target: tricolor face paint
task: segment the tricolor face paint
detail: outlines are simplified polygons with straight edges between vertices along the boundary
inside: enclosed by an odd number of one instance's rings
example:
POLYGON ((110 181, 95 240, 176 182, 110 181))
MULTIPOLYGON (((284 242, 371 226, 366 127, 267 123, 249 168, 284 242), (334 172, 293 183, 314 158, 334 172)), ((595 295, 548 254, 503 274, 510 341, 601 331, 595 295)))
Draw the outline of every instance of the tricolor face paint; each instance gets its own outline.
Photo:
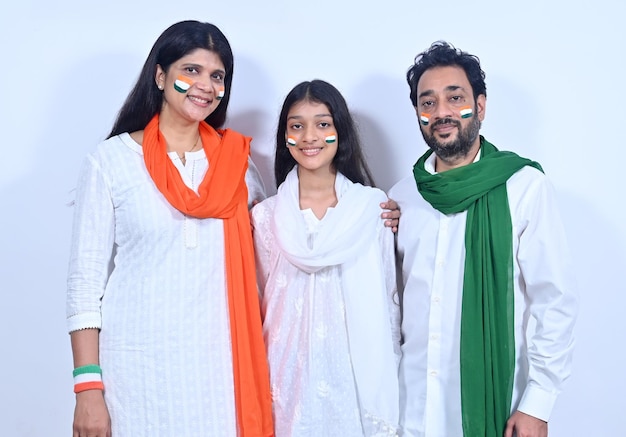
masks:
POLYGON ((221 87, 218 92, 217 96, 216 97, 217 100, 222 100, 225 94, 225 90, 224 87, 221 87))
POLYGON ((181 75, 180 74, 174 83, 174 89, 179 92, 184 94, 192 86, 194 82, 189 78, 181 75))
POLYGON ((472 117, 473 113, 473 111, 471 107, 469 106, 465 106, 461 108, 460 107, 460 112, 461 118, 465 119, 468 118, 472 117))
POLYGON ((423 126, 427 126, 429 124, 430 114, 425 113, 421 113, 420 116, 420 122, 423 126))
POLYGON ((295 138, 291 136, 288 136, 286 142, 287 146, 296 146, 297 143, 295 138))
POLYGON ((330 135, 325 138, 325 142, 328 144, 331 144, 335 142, 336 140, 336 134, 332 134, 334 135, 330 135))

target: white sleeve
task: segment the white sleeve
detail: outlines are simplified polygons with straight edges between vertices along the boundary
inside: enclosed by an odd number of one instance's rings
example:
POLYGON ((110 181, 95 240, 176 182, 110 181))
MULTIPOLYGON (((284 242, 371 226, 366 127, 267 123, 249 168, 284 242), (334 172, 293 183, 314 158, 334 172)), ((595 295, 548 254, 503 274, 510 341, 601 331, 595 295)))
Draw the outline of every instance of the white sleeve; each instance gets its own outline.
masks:
POLYGON ((113 253, 115 224, 114 219, 114 209, 109 186, 98 164, 91 155, 85 160, 78 180, 74 205, 74 217, 67 286, 66 314, 68 331, 70 332, 81 329, 101 327, 100 305, 109 276, 113 253))
POLYGON ((260 202, 266 198, 266 192, 264 184, 258 169, 255 165, 250 157, 248 159, 248 169, 245 176, 245 180, 247 185, 248 191, 248 206, 250 210, 255 202, 260 202))
POLYGON ((526 221, 526 225, 520 236, 517 256, 522 280, 531 315, 536 322, 535 328, 531 333, 527 349, 529 372, 528 383, 523 393, 518 410, 547 422, 564 382, 570 375, 574 342, 574 327, 578 309, 578 297, 569 250, 552 186, 543 174, 527 190, 521 203, 523 209, 522 214, 526 221))
POLYGON ((397 288, 395 254, 395 237, 390 228, 383 225, 379 232, 379 242, 382 249, 383 265, 388 301, 391 330, 394 353, 396 357, 396 364, 399 365, 401 354, 401 315, 399 297, 397 288))
POLYGON ((259 296, 262 301, 262 299, 265 288, 270 272, 271 244, 272 238, 270 232, 271 209, 267 207, 267 202, 263 202, 253 207, 251 215, 257 275, 257 280, 259 291, 259 296))

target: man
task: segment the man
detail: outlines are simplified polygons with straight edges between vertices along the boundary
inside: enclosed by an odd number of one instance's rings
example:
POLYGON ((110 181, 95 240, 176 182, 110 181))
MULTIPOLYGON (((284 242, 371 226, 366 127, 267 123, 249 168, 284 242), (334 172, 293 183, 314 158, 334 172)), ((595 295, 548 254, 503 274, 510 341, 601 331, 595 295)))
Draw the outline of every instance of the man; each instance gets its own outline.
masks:
POLYGON ((553 191, 539 164, 509 152, 500 152, 479 133, 486 109, 486 87, 479 59, 444 42, 437 42, 418 56, 407 74, 411 100, 416 111, 423 137, 430 149, 415 165, 413 175, 397 183, 388 194, 401 206, 403 223, 397 234, 398 261, 401 265, 403 357, 400 368, 402 436, 426 437, 547 437, 547 423, 557 396, 569 374, 573 344, 572 332, 577 311, 577 296, 574 290, 566 242, 553 191))

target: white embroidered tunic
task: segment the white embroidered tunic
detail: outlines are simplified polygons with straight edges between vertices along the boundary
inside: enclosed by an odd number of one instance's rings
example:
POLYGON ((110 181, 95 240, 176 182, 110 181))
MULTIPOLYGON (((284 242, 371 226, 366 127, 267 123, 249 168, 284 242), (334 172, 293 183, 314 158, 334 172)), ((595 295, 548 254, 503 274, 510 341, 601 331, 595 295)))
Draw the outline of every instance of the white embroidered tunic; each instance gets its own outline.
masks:
MULTIPOLYGON (((157 189, 145 167, 141 147, 126 133, 103 142, 85 161, 76 189, 74 226, 68 282, 67 311, 68 331, 89 328, 100 328, 100 359, 105 387, 105 400, 111 416, 113 437, 199 437, 214 436, 237 437, 225 272, 223 223, 218 219, 199 219, 186 216, 171 206, 157 189)), ((185 166, 173 151, 170 156, 187 186, 196 190, 209 167, 204 150, 186 154, 185 166)), ((247 181, 251 198, 263 199, 263 185, 251 161, 247 181)))
MULTIPOLYGON (((258 276, 262 300, 263 330, 268 352, 276 437, 323 436, 361 437, 365 435, 395 435, 396 422, 392 424, 380 422, 374 416, 368 419, 377 429, 376 434, 366 431, 362 422, 358 389, 350 349, 344 293, 342 289, 342 267, 338 265, 325 267, 314 273, 307 273, 288 261, 281 253, 272 226, 278 196, 272 196, 253 208, 252 212, 258 276)), ((378 308, 391 323, 395 355, 392 359, 396 370, 399 357, 399 308, 395 285, 394 239, 391 231, 383 226, 382 219, 375 235, 361 235, 366 239, 379 239, 385 279, 385 305, 378 308)), ((339 211, 330 207, 321 221, 309 209, 300 211, 305 227, 299 231, 305 233, 310 247, 315 243, 322 225, 339 211)), ((335 188, 340 201, 342 186, 339 182, 335 188)), ((372 351, 372 354, 384 354, 386 351, 372 351)), ((368 430, 372 424, 365 424, 368 430)))

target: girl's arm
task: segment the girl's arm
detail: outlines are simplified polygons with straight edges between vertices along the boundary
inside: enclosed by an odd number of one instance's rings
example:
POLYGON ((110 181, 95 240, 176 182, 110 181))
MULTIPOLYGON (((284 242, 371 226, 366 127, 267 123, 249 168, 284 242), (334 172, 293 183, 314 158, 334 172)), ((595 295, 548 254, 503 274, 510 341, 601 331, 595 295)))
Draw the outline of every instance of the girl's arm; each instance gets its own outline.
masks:
POLYGON ((257 275, 257 282, 259 290, 259 297, 262 303, 264 291, 270 272, 271 242, 273 239, 271 233, 270 221, 271 219, 271 208, 268 208, 268 203, 272 200, 268 200, 253 207, 251 214, 251 220, 253 231, 253 235, 257 275))
POLYGON ((383 267, 384 271, 391 330, 394 351, 398 366, 401 356, 401 315, 399 297, 396 279, 395 246, 395 238, 393 233, 389 233, 386 227, 382 227, 379 232, 379 242, 382 249, 383 267))

